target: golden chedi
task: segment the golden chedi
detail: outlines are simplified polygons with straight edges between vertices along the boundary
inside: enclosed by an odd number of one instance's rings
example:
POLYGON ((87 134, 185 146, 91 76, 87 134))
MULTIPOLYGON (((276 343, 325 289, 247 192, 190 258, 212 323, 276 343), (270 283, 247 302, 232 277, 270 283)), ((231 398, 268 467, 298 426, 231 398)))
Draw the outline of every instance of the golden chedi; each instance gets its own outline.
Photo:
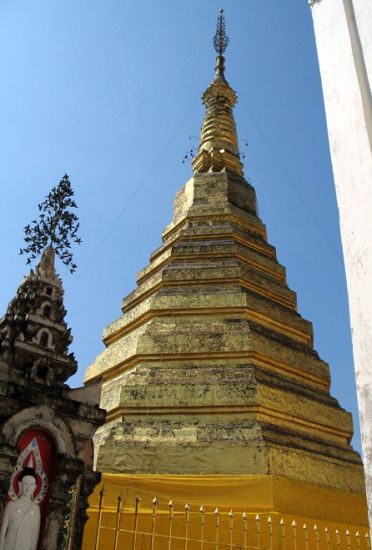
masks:
POLYGON ((106 473, 106 483, 125 487, 129 480, 150 493, 159 494, 161 484, 166 479, 173 499, 195 499, 200 504, 212 498, 215 507, 227 504, 227 487, 235 484, 239 489, 245 509, 257 512, 263 511, 347 525, 367 525, 362 461, 350 444, 353 432, 352 418, 329 393, 330 377, 328 365, 314 352, 312 324, 297 313, 296 294, 287 287, 285 268, 277 262, 275 248, 267 242, 265 226, 258 216, 255 189, 244 179, 233 112, 237 96, 225 79, 223 54, 228 42, 221 14, 214 43, 218 54, 215 78, 203 95, 206 110, 198 151, 192 163, 194 175, 175 196, 173 219, 163 232, 163 244, 151 255, 150 264, 138 274, 136 289, 123 300, 121 317, 104 330, 106 349, 86 371, 86 382, 102 379, 101 407, 108 410, 106 424, 98 430, 95 440, 97 469, 106 473))

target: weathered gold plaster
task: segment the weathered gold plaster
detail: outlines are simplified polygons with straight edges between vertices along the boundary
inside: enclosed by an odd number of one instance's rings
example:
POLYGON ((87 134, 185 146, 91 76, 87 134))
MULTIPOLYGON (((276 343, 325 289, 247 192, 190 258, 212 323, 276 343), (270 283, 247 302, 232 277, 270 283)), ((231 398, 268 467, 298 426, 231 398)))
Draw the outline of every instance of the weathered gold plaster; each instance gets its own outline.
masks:
POLYGON ((87 379, 103 377, 102 406, 108 410, 108 424, 100 430, 96 440, 99 468, 110 472, 242 474, 269 473, 354 491, 363 491, 362 467, 359 456, 349 446, 353 430, 351 418, 328 393, 329 377, 328 367, 314 351, 312 325, 297 313, 295 294, 287 288, 284 268, 277 262, 275 250, 256 229, 264 227, 256 214, 254 190, 245 180, 227 172, 196 175, 177 196, 173 221, 164 233, 164 244, 152 255, 150 265, 138 275, 139 287, 123 300, 123 315, 105 330, 106 349, 87 371, 87 379), (229 214, 234 210, 234 217, 221 217, 221 212, 229 214), (239 212, 242 222, 239 226, 235 220, 239 212))
POLYGON ((294 483, 310 483, 328 490, 358 493, 362 502, 364 491, 363 470, 360 458, 350 445, 353 429, 351 417, 329 393, 330 379, 328 366, 314 350, 312 325, 297 313, 296 294, 287 287, 285 268, 277 261, 275 248, 267 243, 265 226, 258 217, 255 190, 243 177, 232 110, 237 97, 224 78, 216 77, 203 97, 207 108, 198 153, 193 163, 195 174, 175 196, 173 219, 163 232, 163 243, 151 256, 149 265, 138 274, 136 289, 123 300, 121 317, 104 330, 104 341, 107 348, 86 371, 86 381, 101 378, 103 382, 101 406, 107 409, 107 424, 97 431, 95 442, 99 470, 109 473, 167 475, 181 474, 221 476, 225 475, 276 476, 286 480, 289 494, 294 483))

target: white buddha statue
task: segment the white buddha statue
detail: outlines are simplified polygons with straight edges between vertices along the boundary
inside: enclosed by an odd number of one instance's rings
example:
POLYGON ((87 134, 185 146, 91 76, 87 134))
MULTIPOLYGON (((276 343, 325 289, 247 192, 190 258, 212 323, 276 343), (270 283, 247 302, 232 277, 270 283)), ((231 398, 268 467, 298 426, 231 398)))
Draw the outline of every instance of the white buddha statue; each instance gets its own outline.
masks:
POLYGON ((18 481, 20 489, 20 496, 14 501, 8 502, 5 509, 0 534, 0 550, 36 550, 38 543, 40 528, 40 510, 38 505, 33 502, 32 498, 36 488, 37 480, 35 472, 33 468, 27 467, 23 469, 18 481))

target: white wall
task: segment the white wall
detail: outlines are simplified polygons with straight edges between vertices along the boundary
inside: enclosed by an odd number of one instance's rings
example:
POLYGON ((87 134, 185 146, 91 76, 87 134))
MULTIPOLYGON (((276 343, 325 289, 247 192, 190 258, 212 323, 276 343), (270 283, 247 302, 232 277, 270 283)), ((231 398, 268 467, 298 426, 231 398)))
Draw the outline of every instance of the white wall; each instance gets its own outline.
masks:
POLYGON ((370 85, 372 77, 372 0, 318 0, 313 3, 312 13, 322 82, 332 162, 340 219, 341 233, 347 279, 352 336, 365 469, 370 526, 372 526, 372 106, 370 85))

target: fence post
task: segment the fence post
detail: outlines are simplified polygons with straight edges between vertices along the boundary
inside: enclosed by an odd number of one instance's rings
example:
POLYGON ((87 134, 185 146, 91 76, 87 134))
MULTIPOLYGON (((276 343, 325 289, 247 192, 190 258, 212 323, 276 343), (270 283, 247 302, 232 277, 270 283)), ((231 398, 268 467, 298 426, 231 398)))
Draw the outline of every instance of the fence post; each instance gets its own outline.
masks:
POLYGON ((346 532, 347 549, 347 550, 351 550, 351 538, 349 529, 347 529, 346 532))
POLYGON ((216 536, 216 550, 218 550, 219 546, 219 531, 220 523, 219 510, 220 509, 216 508, 214 514, 215 514, 215 518, 216 536))
POLYGON ((100 532, 102 516, 103 503, 104 495, 105 497, 105 493, 104 486, 99 493, 100 497, 99 504, 99 510, 97 523, 96 540, 95 546, 95 550, 98 550, 99 544, 100 532))
POLYGON ((297 550, 297 524, 295 520, 293 520, 292 523, 292 530, 293 548, 295 550, 297 550))
POLYGON ((136 546, 137 533, 138 523, 138 518, 140 505, 141 499, 137 494, 136 499, 135 512, 134 525, 134 529, 132 546, 132 550, 135 550, 136 546))
POLYGON ((268 523, 268 528, 269 546, 269 550, 272 550, 273 548, 273 535, 272 524, 272 520, 271 516, 269 516, 267 521, 268 523))
POLYGON ((185 543, 184 550, 187 550, 188 548, 188 541, 189 523, 189 517, 190 507, 187 503, 184 508, 185 510, 185 543))
POLYGON ((255 519, 256 523, 256 545, 259 549, 260 545, 260 516, 261 515, 257 514, 255 519))
POLYGON ((115 527, 115 535, 114 546, 114 550, 117 550, 118 540, 119 536, 120 524, 121 510, 121 506, 122 494, 120 493, 117 498, 118 501, 117 506, 116 518, 115 527))
POLYGON ((320 537, 318 528, 316 524, 314 526, 315 539, 316 545, 316 550, 319 550, 320 544, 320 537))
POLYGON ((234 517, 232 509, 231 508, 229 515, 229 522, 230 540, 230 550, 232 550, 233 546, 233 523, 234 517))
POLYGON ((356 536, 356 541, 357 549, 359 550, 361 546, 360 535, 359 531, 356 531, 355 538, 356 536))
POLYGON ((244 550, 248 549, 247 548, 247 515, 245 511, 242 516, 243 520, 243 528, 244 546, 244 550))
POLYGON ((204 517, 205 511, 203 504, 200 508, 200 515, 201 513, 200 519, 201 531, 200 550, 203 550, 204 544, 204 533, 205 515, 204 517))
POLYGON ((309 550, 308 535, 308 529, 306 524, 303 525, 304 535, 304 540, 305 550, 309 550))
POLYGON ((326 526, 325 531, 326 544, 327 550, 331 549, 330 548, 330 532, 328 526, 326 526))
POLYGON ((70 488, 69 492, 71 496, 71 510, 69 528, 67 528, 68 536, 68 541, 67 550, 72 550, 75 537, 76 523, 76 519, 78 508, 79 497, 81 489, 81 480, 83 476, 79 475, 75 484, 70 488))
POLYGON ((156 496, 152 501, 152 518, 151 537, 150 550, 154 550, 155 530, 155 525, 156 521, 157 511, 158 501, 156 496))
POLYGON ((281 550, 285 550, 285 522, 283 518, 280 521, 280 536, 281 546, 281 550))
POLYGON ((335 533, 336 545, 338 550, 340 549, 340 533, 338 528, 336 528, 335 533))
POLYGON ((172 529, 173 519, 173 502, 174 501, 170 500, 168 505, 169 507, 169 521, 168 540, 168 550, 171 550, 172 529))
POLYGON ((367 531, 365 535, 366 543, 366 547, 368 550, 372 550, 371 549, 370 539, 368 531, 367 531))

